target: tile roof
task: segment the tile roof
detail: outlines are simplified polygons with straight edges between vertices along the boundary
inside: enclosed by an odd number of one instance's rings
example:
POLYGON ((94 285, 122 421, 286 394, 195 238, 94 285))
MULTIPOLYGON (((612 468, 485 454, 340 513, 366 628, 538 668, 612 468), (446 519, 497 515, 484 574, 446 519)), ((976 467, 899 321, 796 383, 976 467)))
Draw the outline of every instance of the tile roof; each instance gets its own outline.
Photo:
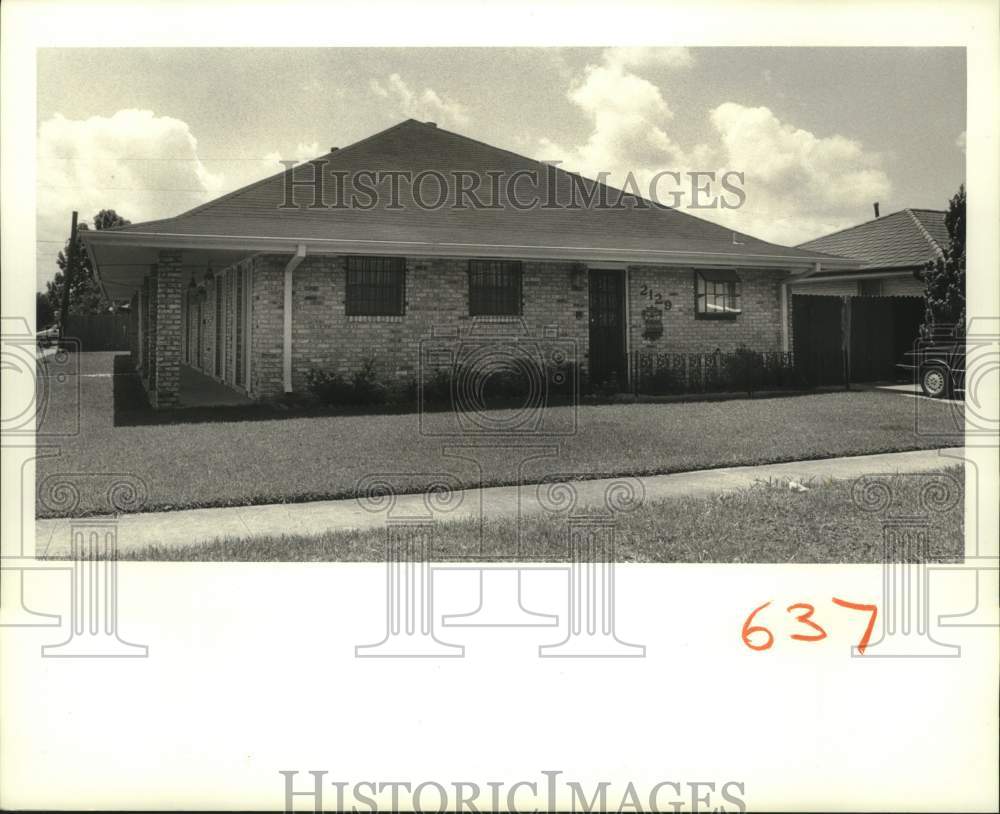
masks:
MULTIPOLYGON (((161 235, 253 236, 291 240, 330 239, 468 246, 470 255, 482 254, 476 248, 592 248, 597 250, 705 252, 743 258, 768 257, 809 261, 825 259, 823 254, 769 243, 668 207, 652 204, 645 208, 603 209, 585 205, 574 209, 537 207, 524 212, 507 205, 491 209, 455 209, 448 205, 432 210, 416 206, 408 184, 400 184, 399 209, 388 209, 380 202, 388 199, 388 182, 379 187, 382 198, 376 208, 281 208, 286 180, 284 171, 171 218, 130 225, 114 231, 161 235)), ((350 184, 350 175, 360 170, 421 172, 435 169, 450 179, 453 171, 502 172, 508 180, 515 172, 532 171, 540 174, 537 185, 523 175, 515 188, 522 201, 536 191, 543 202, 546 198, 545 164, 415 120, 409 119, 356 143, 312 160, 326 162, 325 173, 348 172, 343 195, 366 194, 350 184)), ((568 201, 574 184, 591 194, 602 185, 558 169, 553 172, 556 201, 568 201)), ((424 199, 437 198, 437 183, 429 178, 423 186, 424 199)), ((338 198, 331 175, 327 176, 325 195, 328 203, 338 198)), ((301 164, 295 170, 295 179, 311 179, 311 168, 301 164)), ((492 201, 488 179, 479 195, 487 204, 492 201)), ((299 189, 296 201, 311 203, 311 191, 299 189)), ((610 201, 618 199, 618 191, 607 187, 610 201)), ((449 183, 449 202, 454 200, 454 183, 449 183)), ((499 194, 500 202, 507 203, 506 193, 499 194)))
POLYGON ((900 268, 921 266, 938 255, 949 242, 944 211, 925 209, 905 209, 889 215, 803 243, 800 248, 859 259, 861 269, 900 268))

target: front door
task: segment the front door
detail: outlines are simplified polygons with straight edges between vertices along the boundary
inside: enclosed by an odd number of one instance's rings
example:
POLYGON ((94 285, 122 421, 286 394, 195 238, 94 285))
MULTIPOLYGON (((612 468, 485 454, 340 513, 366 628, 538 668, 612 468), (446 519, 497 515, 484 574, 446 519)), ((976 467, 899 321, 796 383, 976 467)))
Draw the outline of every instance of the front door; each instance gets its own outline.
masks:
POLYGON ((625 336, 625 300, 624 273, 620 271, 591 269, 589 273, 589 308, 590 316, 589 339, 589 362, 590 380, 593 385, 599 385, 616 378, 618 388, 624 390, 627 386, 627 374, 625 336))

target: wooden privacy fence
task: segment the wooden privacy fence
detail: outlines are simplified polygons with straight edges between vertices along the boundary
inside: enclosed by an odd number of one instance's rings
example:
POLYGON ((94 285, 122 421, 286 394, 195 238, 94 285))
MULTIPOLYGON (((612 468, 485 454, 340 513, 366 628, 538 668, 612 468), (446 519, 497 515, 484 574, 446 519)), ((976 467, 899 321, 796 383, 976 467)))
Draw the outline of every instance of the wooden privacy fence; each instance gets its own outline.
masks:
POLYGON ((70 315, 67 320, 64 337, 78 340, 80 349, 84 351, 129 351, 129 315, 125 313, 108 313, 106 314, 70 315))

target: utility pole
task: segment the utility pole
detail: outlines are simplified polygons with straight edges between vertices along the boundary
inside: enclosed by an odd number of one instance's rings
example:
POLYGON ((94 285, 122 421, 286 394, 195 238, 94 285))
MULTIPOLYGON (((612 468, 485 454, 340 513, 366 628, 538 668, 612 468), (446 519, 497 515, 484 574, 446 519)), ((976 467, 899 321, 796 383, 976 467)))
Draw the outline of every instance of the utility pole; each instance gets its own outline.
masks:
POLYGON ((70 290, 74 275, 76 259, 78 211, 72 211, 71 233, 64 279, 60 310, 60 339, 65 337, 70 297, 70 290))

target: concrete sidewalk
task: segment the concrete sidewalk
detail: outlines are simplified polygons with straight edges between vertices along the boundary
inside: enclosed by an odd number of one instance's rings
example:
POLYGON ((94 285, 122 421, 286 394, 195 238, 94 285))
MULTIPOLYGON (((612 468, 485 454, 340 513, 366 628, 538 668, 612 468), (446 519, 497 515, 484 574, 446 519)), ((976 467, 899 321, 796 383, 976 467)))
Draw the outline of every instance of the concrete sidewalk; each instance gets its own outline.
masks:
MULTIPOLYGON (((365 508, 355 499, 142 513, 103 518, 85 518, 86 522, 103 520, 116 525, 119 551, 151 545, 178 546, 227 537, 314 535, 333 530, 350 530, 383 527, 389 515, 388 507, 365 508)), ((634 478, 626 477, 572 482, 576 510, 603 508, 607 486, 623 480, 641 484, 639 490, 645 502, 685 496, 704 496, 751 486, 756 482, 771 479, 806 481, 813 479, 851 479, 867 474, 923 472, 961 463, 961 447, 707 470, 634 478)), ((483 516, 487 518, 526 516, 544 511, 545 487, 526 485, 464 490, 453 494, 447 511, 436 510, 423 494, 397 495, 392 506, 391 517, 461 520, 483 516)), ((36 556, 61 556, 69 551, 71 525, 73 518, 36 520, 36 556)), ((549 505, 558 504, 557 494, 548 496, 549 505)))

